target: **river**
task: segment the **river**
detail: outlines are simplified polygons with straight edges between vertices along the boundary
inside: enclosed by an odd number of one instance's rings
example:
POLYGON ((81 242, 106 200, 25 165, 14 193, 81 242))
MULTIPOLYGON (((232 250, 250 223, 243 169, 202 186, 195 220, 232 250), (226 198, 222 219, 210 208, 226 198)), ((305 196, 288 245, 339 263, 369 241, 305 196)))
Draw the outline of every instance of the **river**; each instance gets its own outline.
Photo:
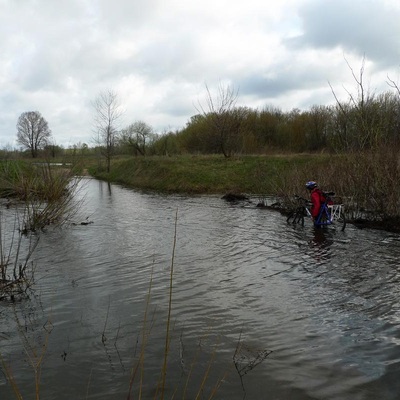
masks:
POLYGON ((185 196, 144 193, 90 179, 84 179, 78 197, 84 200, 72 226, 46 229, 34 253, 35 283, 26 300, 0 303, 0 352, 9 371, 0 373, 0 399, 17 399, 5 375, 12 376, 24 399, 35 398, 35 368, 40 374, 40 399, 116 399, 139 398, 139 387, 143 399, 154 398, 158 383, 162 381, 169 303, 170 272, 173 264, 169 349, 165 383, 165 398, 208 399, 261 399, 388 400, 400 398, 400 236, 382 231, 360 230, 349 224, 344 232, 332 227, 316 230, 307 224, 303 227, 289 225, 279 212, 257 208, 256 201, 231 204, 216 196, 185 196), (138 368, 131 388, 130 379, 140 358, 143 368, 138 368))

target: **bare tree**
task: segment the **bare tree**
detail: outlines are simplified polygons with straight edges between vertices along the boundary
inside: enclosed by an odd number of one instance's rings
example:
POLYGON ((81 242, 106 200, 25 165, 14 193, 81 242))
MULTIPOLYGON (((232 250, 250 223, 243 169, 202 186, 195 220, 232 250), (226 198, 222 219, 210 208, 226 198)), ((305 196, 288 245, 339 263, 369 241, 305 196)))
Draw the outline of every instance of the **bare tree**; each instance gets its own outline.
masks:
POLYGON ((17 142, 26 148, 29 149, 33 158, 37 157, 38 150, 46 146, 51 135, 51 131, 49 128, 48 123, 38 111, 29 111, 21 114, 18 120, 17 125, 17 142))
POLYGON ((145 156, 146 154, 146 147, 154 135, 153 130, 151 126, 142 121, 137 121, 126 128, 122 130, 121 135, 121 142, 127 145, 133 149, 135 153, 145 156))
POLYGON ((219 84, 216 96, 213 97, 207 85, 206 86, 207 97, 205 106, 199 105, 198 111, 207 121, 211 130, 211 139, 215 141, 216 151, 221 153, 226 157, 230 157, 235 147, 244 118, 244 109, 235 107, 238 95, 238 91, 231 85, 224 86, 219 84))
POLYGON ((362 150, 368 148, 377 144, 381 138, 376 119, 376 114, 373 109, 376 102, 375 94, 366 90, 364 82, 365 64, 365 57, 364 55, 358 75, 355 72, 345 57, 346 63, 351 72, 357 87, 357 98, 349 91, 345 89, 348 94, 349 98, 347 103, 340 102, 329 82, 329 84, 339 109, 348 122, 351 129, 352 142, 350 142, 351 147, 357 149, 362 150))
POLYGON ((392 80, 389 76, 388 74, 387 78, 388 78, 387 84, 392 88, 395 89, 397 93, 399 96, 400 98, 400 88, 398 84, 397 85, 396 81, 392 80))
POLYGON ((117 94, 113 90, 108 90, 100 93, 93 104, 96 113, 94 118, 95 128, 97 135, 96 141, 100 147, 103 155, 106 160, 106 166, 107 172, 110 172, 111 160, 114 154, 115 146, 118 133, 118 123, 123 113, 119 101, 117 94))

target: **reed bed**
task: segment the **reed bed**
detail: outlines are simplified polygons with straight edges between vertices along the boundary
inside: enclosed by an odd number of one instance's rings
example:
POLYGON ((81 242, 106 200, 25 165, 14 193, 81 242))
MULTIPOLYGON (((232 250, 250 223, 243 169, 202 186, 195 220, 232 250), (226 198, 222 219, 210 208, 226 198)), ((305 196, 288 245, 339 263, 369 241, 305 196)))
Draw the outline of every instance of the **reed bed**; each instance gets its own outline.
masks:
POLYGON ((317 181, 322 190, 336 192, 337 201, 345 204, 347 216, 352 221, 371 221, 396 224, 400 217, 400 187, 398 183, 400 179, 400 163, 399 152, 395 149, 382 148, 374 151, 345 154, 338 156, 332 156, 328 162, 318 163, 312 162, 300 165, 293 165, 292 169, 280 175, 280 186, 275 193, 287 202, 294 194, 309 196, 304 184, 311 179, 317 181))
POLYGON ((15 206, 23 216, 21 230, 25 233, 29 231, 36 231, 45 227, 51 224, 62 224, 71 219, 79 207, 79 205, 75 200, 75 195, 79 186, 80 178, 76 176, 74 168, 65 168, 55 167, 49 163, 28 164, 16 161, 5 161, 0 164, 0 196, 8 199, 7 207, 15 206))

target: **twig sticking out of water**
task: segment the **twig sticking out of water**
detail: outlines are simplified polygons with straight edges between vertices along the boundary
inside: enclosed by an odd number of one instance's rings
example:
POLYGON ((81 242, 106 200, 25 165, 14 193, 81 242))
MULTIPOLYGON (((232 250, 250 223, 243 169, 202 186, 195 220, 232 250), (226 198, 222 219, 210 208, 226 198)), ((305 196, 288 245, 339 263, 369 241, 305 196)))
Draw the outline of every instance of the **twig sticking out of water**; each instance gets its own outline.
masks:
POLYGON ((250 348, 249 346, 244 344, 241 340, 241 334, 233 357, 234 364, 237 371, 239 375, 243 391, 246 393, 245 388, 243 382, 243 376, 252 370, 258 365, 264 361, 272 352, 271 350, 250 348))
POLYGON ((0 359, 2 367, 3 367, 4 373, 11 385, 17 400, 23 400, 23 398, 16 382, 11 370, 10 370, 8 366, 1 355, 0 353, 0 359))
POLYGON ((18 328, 18 333, 20 334, 23 344, 23 346, 29 362, 34 372, 35 386, 35 399, 38 400, 40 399, 40 387, 42 367, 43 361, 45 356, 47 352, 49 337, 53 329, 53 324, 49 318, 43 326, 43 328, 46 333, 43 342, 40 346, 36 343, 29 340, 26 332, 26 326, 24 327, 21 323, 16 311, 14 307, 14 313, 18 328))
MULTIPOLYGON (((147 296, 143 320, 142 335, 141 343, 138 345, 139 339, 137 339, 135 349, 135 355, 137 347, 139 347, 139 352, 138 359, 132 368, 127 399, 128 400, 134 399, 132 392, 136 376, 140 371, 140 378, 138 384, 138 392, 135 398, 142 399, 144 386, 144 370, 145 352, 153 326, 155 316, 153 315, 150 326, 148 328, 148 312, 151 296, 153 277, 153 270, 152 268, 150 283, 147 296)), ((168 312, 166 324, 166 331, 164 349, 164 357, 161 372, 161 378, 156 387, 153 398, 156 399, 164 399, 167 383, 166 379, 167 373, 167 367, 171 341, 171 334, 174 330, 172 319, 172 301, 175 254, 177 239, 177 229, 178 211, 176 211, 173 247, 169 277, 169 289, 168 312)), ((213 364, 217 350, 217 346, 215 346, 211 357, 207 364, 206 371, 204 372, 200 386, 194 398, 198 400, 204 396, 204 387, 209 377, 211 368, 213 364)), ((199 354, 202 350, 200 345, 188 372, 182 398, 186 398, 187 391, 193 370, 199 354)), ((224 373, 222 378, 218 379, 216 383, 212 388, 208 398, 209 400, 213 398, 224 380, 226 373, 224 373)), ((184 350, 182 334, 180 337, 180 348, 179 352, 181 363, 181 367, 185 370, 184 350)), ((171 396, 171 400, 174 399, 179 390, 177 385, 171 396)))
POLYGON ((171 260, 170 277, 169 294, 168 313, 166 329, 166 333, 164 353, 164 362, 162 370, 162 377, 161 396, 161 400, 164 400, 164 395, 166 380, 167 366, 167 362, 169 350, 170 342, 170 328, 172 305, 173 281, 174 263, 176 246, 177 236, 177 231, 178 209, 175 216, 174 235, 172 255, 171 260))
POLYGON ((154 268, 152 268, 148 292, 147 295, 145 308, 143 320, 142 337, 142 342, 140 348, 139 360, 132 369, 129 384, 129 389, 128 393, 127 400, 131 400, 131 394, 135 378, 138 370, 140 369, 140 378, 139 393, 138 398, 141 399, 142 393, 143 380, 144 372, 144 361, 145 351, 149 336, 153 325, 154 319, 154 314, 151 322, 149 331, 147 331, 147 327, 148 311, 150 302, 153 279, 154 268))
POLYGON ((107 311, 105 322, 102 334, 102 340, 103 346, 107 340, 107 336, 106 338, 105 333, 107 325, 109 315, 110 305, 110 296, 109 299, 107 311))
POLYGON ((39 241, 39 237, 31 235, 29 238, 29 242, 25 252, 22 251, 24 237, 18 233, 17 216, 15 218, 11 236, 8 241, 4 235, 3 224, 3 216, 0 211, 0 300, 6 299, 14 301, 19 297, 24 296, 33 283, 34 279, 34 265, 30 261, 32 255, 39 241), (21 253, 26 253, 22 259, 21 253))

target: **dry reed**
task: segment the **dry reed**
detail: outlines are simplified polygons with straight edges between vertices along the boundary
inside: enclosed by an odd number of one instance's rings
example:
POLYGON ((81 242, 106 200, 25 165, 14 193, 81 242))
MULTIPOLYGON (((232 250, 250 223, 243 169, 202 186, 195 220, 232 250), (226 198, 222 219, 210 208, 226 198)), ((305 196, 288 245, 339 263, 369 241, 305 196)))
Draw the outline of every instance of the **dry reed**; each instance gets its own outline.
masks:
POLYGON ((308 194, 305 188, 305 183, 310 180, 317 181, 321 189, 327 191, 334 191, 339 201, 345 204, 347 217, 351 220, 362 219, 379 221, 400 218, 400 188, 398 184, 400 177, 400 160, 397 149, 383 147, 375 150, 332 156, 328 162, 318 164, 312 163, 293 166, 289 172, 285 171, 279 177, 280 187, 276 192, 286 205, 292 195, 297 194, 307 198, 308 194))
MULTIPOLYGON (((172 313, 173 291, 174 274, 175 254, 177 242, 177 233, 178 211, 176 211, 175 219, 173 245, 169 275, 168 302, 168 310, 165 325, 166 332, 165 333, 164 352, 161 370, 161 378, 156 388, 153 399, 164 399, 166 395, 168 368, 172 368, 168 365, 168 361, 170 350, 172 325, 172 313)), ((141 400, 144 395, 143 388, 144 390, 145 355, 154 322, 154 315, 148 328, 148 317, 153 281, 153 269, 152 269, 148 293, 147 293, 141 334, 142 336, 139 355, 137 360, 131 370, 127 400, 133 399, 132 391, 134 387, 137 374, 140 372, 140 376, 137 385, 137 399, 141 400)), ((204 396, 204 389, 209 377, 211 368, 216 354, 217 346, 215 346, 201 379, 200 385, 196 393, 194 398, 198 399, 204 396)), ((190 370, 184 384, 182 398, 185 399, 189 386, 194 383, 191 381, 192 373, 195 368, 198 361, 198 354, 196 354, 191 364, 190 370)), ((218 379, 211 389, 208 399, 214 398, 226 374, 223 374, 223 378, 218 379)), ((178 385, 176 385, 170 399, 174 399, 178 391, 178 385)), ((183 362, 181 357, 181 364, 183 362)))

